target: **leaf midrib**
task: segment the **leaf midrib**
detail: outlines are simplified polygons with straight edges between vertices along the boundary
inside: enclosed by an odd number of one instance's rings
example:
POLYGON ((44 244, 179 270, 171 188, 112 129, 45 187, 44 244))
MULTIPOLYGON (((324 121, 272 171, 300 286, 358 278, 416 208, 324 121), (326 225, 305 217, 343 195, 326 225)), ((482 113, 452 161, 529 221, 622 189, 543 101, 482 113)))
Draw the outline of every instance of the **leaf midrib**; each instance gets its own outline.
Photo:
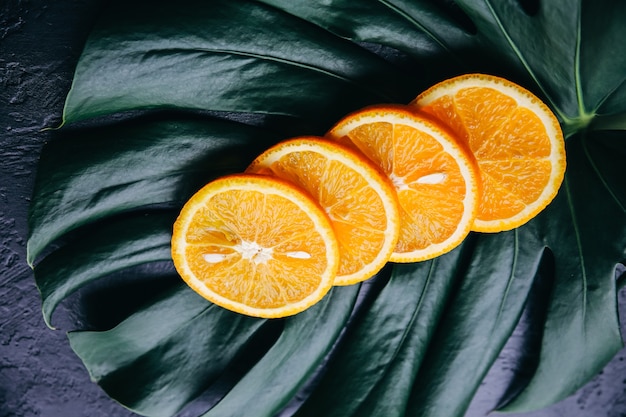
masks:
POLYGON ((191 48, 175 47, 171 48, 167 48, 149 49, 150 54, 166 53, 170 54, 193 53, 218 54, 230 55, 257 59, 261 61, 268 61, 301 68, 328 76, 342 81, 379 96, 384 99, 394 101, 393 97, 389 96, 382 92, 373 88, 367 84, 359 83, 352 79, 335 72, 316 66, 271 55, 265 55, 253 52, 239 51, 230 49, 214 48, 199 48, 195 47, 191 48))

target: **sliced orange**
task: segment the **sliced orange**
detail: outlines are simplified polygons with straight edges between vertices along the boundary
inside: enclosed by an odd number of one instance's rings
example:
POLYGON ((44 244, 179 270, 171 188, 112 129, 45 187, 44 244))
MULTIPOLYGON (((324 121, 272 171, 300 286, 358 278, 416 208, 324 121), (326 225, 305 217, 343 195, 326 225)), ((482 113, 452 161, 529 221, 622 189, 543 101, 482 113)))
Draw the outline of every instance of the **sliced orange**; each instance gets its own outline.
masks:
POLYGON ((478 172, 472 157, 446 130, 424 117, 419 116, 407 106, 378 105, 357 111, 340 120, 328 133, 327 137, 357 149, 375 163, 388 177, 394 185, 398 196, 400 208, 400 237, 390 259, 395 262, 413 262, 433 258, 449 251, 458 245, 468 234, 476 213, 479 191, 478 172))
POLYGON ((257 157, 246 171, 276 176, 284 179, 307 191, 324 209, 332 221, 340 248, 340 265, 334 285, 348 285, 366 280, 379 271, 388 261, 395 248, 399 234, 399 216, 397 198, 392 183, 368 159, 361 154, 338 144, 318 137, 301 137, 282 142, 269 149, 257 157))
POLYGON ((419 111, 430 115, 453 130, 471 150, 479 166, 483 188, 477 216, 472 230, 484 232, 496 232, 513 229, 525 223, 536 215, 552 201, 559 189, 565 173, 566 161, 564 138, 557 119, 547 106, 529 91, 509 81, 495 76, 479 74, 469 74, 444 81, 432 87, 417 97, 411 104, 419 111))
POLYGON ((320 300, 331 289, 339 264, 339 251, 332 224, 323 210, 306 194, 291 184, 276 178, 239 174, 218 179, 207 184, 186 203, 174 225, 172 241, 172 255, 175 266, 184 281, 199 294, 214 303, 236 312, 258 317, 282 317, 298 313, 320 300))

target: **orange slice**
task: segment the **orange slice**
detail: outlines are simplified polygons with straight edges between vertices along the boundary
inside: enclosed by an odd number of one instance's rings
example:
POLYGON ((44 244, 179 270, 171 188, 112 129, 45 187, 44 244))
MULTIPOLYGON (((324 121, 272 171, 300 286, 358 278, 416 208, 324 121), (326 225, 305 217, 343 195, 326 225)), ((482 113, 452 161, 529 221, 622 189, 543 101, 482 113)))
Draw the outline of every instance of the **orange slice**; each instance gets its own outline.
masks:
POLYGON ((421 112, 429 114, 450 128, 469 146, 479 166, 483 188, 477 216, 472 230, 484 232, 496 232, 513 229, 525 223, 536 215, 553 200, 563 180, 566 164, 564 140, 558 121, 550 109, 533 94, 512 82, 494 76, 479 74, 469 74, 444 81, 432 87, 417 97, 411 104, 421 112))
POLYGON ((258 156, 246 171, 280 177, 307 191, 324 209, 330 218, 335 230, 340 250, 340 266, 334 285, 348 285, 363 281, 375 274, 387 263, 397 243, 400 225, 397 198, 391 182, 363 155, 331 141, 315 137, 301 137, 282 142, 258 156))
POLYGON ((395 262, 413 262, 433 258, 449 251, 458 245, 467 235, 473 222, 478 202, 479 186, 477 169, 471 155, 445 130, 426 118, 417 115, 407 106, 380 105, 360 110, 347 116, 337 123, 326 135, 330 138, 358 149, 378 166, 388 177, 394 185, 398 196, 400 208, 400 238, 390 259, 395 262))
POLYGON ((331 289, 339 264, 339 251, 332 225, 323 210, 301 190, 282 180, 253 175, 238 174, 225 177, 209 183, 196 193, 184 206, 174 225, 172 241, 172 255, 175 266, 184 281, 199 294, 214 303, 236 312, 258 317, 282 317, 298 313, 320 300, 331 289))

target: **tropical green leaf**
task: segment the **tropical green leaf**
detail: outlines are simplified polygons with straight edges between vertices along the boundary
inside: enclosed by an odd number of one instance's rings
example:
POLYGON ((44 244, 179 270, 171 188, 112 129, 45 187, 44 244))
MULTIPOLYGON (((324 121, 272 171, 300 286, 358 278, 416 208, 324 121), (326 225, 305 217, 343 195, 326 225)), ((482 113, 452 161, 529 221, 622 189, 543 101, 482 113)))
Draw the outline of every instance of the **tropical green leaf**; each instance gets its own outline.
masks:
POLYGON ((177 108, 202 110, 246 112, 277 115, 298 119, 298 123, 323 129, 346 111, 376 101, 409 100, 411 92, 402 87, 415 84, 414 80, 386 61, 351 42, 340 40, 318 27, 269 7, 250 1, 213 1, 187 0, 184 5, 175 6, 165 3, 123 4, 123 13, 114 7, 109 8, 90 38, 77 68, 75 79, 67 99, 64 114, 65 123, 100 115, 147 108, 177 108), (119 77, 120 71, 129 77, 119 77))
POLYGON ((570 165, 563 188, 551 206, 530 224, 549 248, 554 259, 555 281, 552 302, 549 307, 543 335, 538 368, 530 384, 505 410, 514 411, 544 407, 562 399, 580 387, 582 383, 601 370, 622 346, 618 316, 616 312, 616 266, 626 258, 626 185, 617 183, 620 167, 626 157, 624 145, 625 132, 596 132, 578 135, 568 142, 568 161, 570 165))
POLYGON ((185 1, 110 2, 86 43, 64 108, 64 124, 42 151, 29 217, 28 262, 33 265, 48 325, 57 306, 67 301, 70 312, 83 316, 85 325, 70 333, 70 342, 96 382, 113 398, 139 414, 168 417, 198 402, 205 416, 247 415, 253 402, 256 415, 273 416, 285 411, 295 415, 388 416, 423 415, 461 417, 521 316, 537 274, 553 283, 541 321, 531 324, 541 335, 537 370, 502 411, 524 411, 546 406, 567 397, 594 376, 621 347, 615 277, 626 257, 626 190, 622 165, 626 155, 626 38, 626 3, 603 0, 392 0, 378 1, 241 0, 185 1), (289 136, 323 133, 345 113, 365 105, 383 102, 406 103, 434 82, 470 70, 491 73, 516 81, 540 96, 556 113, 568 138, 566 178, 555 200, 535 219, 514 231, 491 235, 473 233, 460 248, 435 260, 411 265, 391 265, 366 285, 334 289, 320 304, 287 320, 255 320, 222 310, 195 295, 176 279, 169 255, 170 226, 182 204, 199 187, 217 176, 243 170, 258 152, 289 136), (123 307, 98 312, 75 299, 89 293, 93 299, 127 292, 130 285, 154 288, 141 297, 128 296, 123 307), (102 322, 96 314, 113 316, 102 322))
POLYGON ((323 376, 317 383, 317 388, 294 416, 300 417, 315 416, 341 417, 386 415, 390 417, 402 415, 415 375, 455 281, 460 275, 457 266, 462 254, 459 248, 452 252, 432 261, 406 265, 394 265, 391 279, 364 315, 349 329, 346 339, 329 363, 323 376), (408 375, 404 384, 398 384, 403 373, 408 375))
POLYGON ((535 275, 542 260, 543 252, 532 235, 522 228, 510 232, 493 235, 478 235, 475 251, 468 266, 463 272, 464 278, 438 326, 435 336, 430 344, 422 366, 418 372, 407 408, 407 415, 433 416, 446 415, 455 416, 464 414, 475 392, 512 332, 520 317, 535 275))
MULTIPOLYGON (((113 222, 107 227, 101 227, 90 233, 69 243, 45 258, 37 267, 36 281, 43 300, 42 310, 47 325, 51 326, 52 315, 58 304, 70 295, 91 282, 115 273, 151 262, 171 262, 170 245, 172 224, 176 214, 171 211, 165 213, 139 214, 113 222)), ((169 275, 174 272, 170 268, 169 275)))
POLYGON ((424 69, 429 73, 438 73, 437 80, 457 71, 508 71, 507 78, 533 85, 536 94, 545 98, 560 118, 567 133, 571 133, 591 122, 597 116, 605 117, 623 113, 626 109, 626 56, 615 51, 615 46, 624 35, 624 26, 620 24, 626 17, 626 6, 607 0, 598 2, 584 1, 537 1, 536 11, 524 7, 524 2, 516 0, 495 1, 491 0, 423 1, 404 0, 351 2, 346 0, 337 0, 321 4, 304 0, 262 0, 304 19, 310 20, 339 35, 356 41, 378 43, 396 48, 425 62, 435 62, 438 66, 424 69))
POLYGON ((126 407, 142 415, 171 416, 206 389, 219 382, 228 367, 232 367, 255 332, 264 331, 264 321, 236 314, 209 304, 186 286, 179 286, 131 316, 111 330, 99 332, 89 331, 77 331, 69 334, 71 346, 85 364, 92 379, 103 387, 106 392, 126 407))
POLYGON ((254 403, 254 415, 260 417, 272 417, 281 411, 314 373, 318 366, 330 351, 349 318, 357 299, 359 285, 347 287, 336 287, 331 290, 331 294, 307 311, 286 320, 284 332, 268 352, 216 406, 202 417, 241 417, 248 416, 250 412, 249 407, 254 403))

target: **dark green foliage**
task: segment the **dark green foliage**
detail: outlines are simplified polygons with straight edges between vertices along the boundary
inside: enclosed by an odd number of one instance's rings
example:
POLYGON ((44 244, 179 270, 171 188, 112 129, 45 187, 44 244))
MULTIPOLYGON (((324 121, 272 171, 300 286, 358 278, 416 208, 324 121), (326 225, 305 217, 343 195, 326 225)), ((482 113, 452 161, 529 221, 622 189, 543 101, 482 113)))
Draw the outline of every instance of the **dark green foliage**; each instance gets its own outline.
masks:
POLYGON ((626 183, 623 179, 623 162, 626 158, 626 3, 613 1, 421 0, 354 1, 268 0, 111 1, 87 41, 65 104, 64 125, 43 149, 29 217, 28 256, 42 294, 44 316, 50 325, 56 306, 80 293, 89 293, 93 299, 147 284, 155 289, 125 303, 115 320, 103 321, 79 303, 70 303, 68 308, 84 315, 84 326, 70 332, 70 343, 93 377, 111 397, 140 414, 170 417, 202 395, 206 416, 238 416, 273 417, 286 407, 299 416, 414 416, 461 417, 485 375, 518 323, 538 273, 551 284, 544 313, 534 327, 543 329, 536 372, 504 410, 521 411, 547 406, 569 395, 595 375, 622 346, 616 303, 616 266, 626 258, 626 183), (366 284, 334 289, 321 303, 293 318, 266 321, 244 317, 209 304, 174 278, 169 251, 172 222, 185 200, 203 184, 223 174, 242 171, 258 152, 289 136, 324 133, 341 116, 365 105, 386 102, 405 103, 436 81, 472 70, 508 77, 539 95, 556 114, 567 137, 568 172, 557 197, 537 218, 516 230, 498 234, 472 234, 459 249, 431 261, 409 265, 390 265, 366 284))

